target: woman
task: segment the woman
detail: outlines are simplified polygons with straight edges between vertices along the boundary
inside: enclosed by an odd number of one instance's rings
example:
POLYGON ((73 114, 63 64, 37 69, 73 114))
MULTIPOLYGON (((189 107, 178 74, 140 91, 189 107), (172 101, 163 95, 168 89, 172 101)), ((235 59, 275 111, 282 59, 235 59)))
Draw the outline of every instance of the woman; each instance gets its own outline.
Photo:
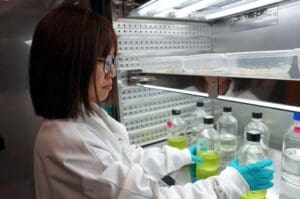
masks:
MULTIPOLYGON (((35 31, 31 48, 29 73, 31 97, 36 114, 44 118, 36 139, 34 155, 34 163, 37 198, 70 198, 74 199, 81 198, 215 198, 237 198, 243 193, 254 187, 245 176, 249 174, 254 181, 258 179, 253 170, 235 164, 224 171, 218 176, 208 180, 198 181, 193 184, 189 183, 185 186, 159 187, 157 179, 188 164, 195 160, 195 146, 181 151, 167 146, 161 148, 144 149, 129 144, 128 136, 125 128, 96 105, 106 99, 112 88, 113 79, 116 75, 115 67, 113 62, 117 49, 116 36, 112 27, 104 18, 93 14, 89 11, 69 5, 64 5, 53 10, 40 21, 35 31)), ((261 181, 261 188, 268 188, 273 174, 269 174, 265 181, 261 181)), ((261 165, 254 165, 253 168, 260 172, 266 171, 265 166, 271 163, 266 162, 261 165)))

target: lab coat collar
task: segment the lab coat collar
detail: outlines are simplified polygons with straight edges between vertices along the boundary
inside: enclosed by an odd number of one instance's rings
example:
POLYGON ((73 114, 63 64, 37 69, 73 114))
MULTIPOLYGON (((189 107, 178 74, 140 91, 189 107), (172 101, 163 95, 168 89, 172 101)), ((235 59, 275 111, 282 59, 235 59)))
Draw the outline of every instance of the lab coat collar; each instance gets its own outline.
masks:
POLYGON ((109 139, 108 142, 115 146, 118 153, 113 153, 116 154, 120 154, 120 158, 125 156, 128 161, 131 162, 130 155, 131 154, 128 154, 129 147, 130 147, 126 129, 125 127, 115 120, 110 116, 95 103, 92 103, 92 108, 94 112, 94 113, 89 116, 85 113, 83 117, 78 118, 79 121, 82 121, 86 123, 96 130, 95 135, 101 139, 106 138, 104 139, 109 139), (101 134, 103 135, 98 135, 101 134))

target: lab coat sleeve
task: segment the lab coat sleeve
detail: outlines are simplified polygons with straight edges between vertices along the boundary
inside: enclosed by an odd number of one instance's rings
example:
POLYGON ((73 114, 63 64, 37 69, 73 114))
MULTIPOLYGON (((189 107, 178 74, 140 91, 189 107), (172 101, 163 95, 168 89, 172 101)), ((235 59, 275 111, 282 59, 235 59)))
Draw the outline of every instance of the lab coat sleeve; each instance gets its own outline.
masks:
POLYGON ((249 191, 249 187, 247 183, 237 171, 231 167, 227 167, 219 176, 215 176, 205 180, 199 180, 193 184, 189 183, 183 186, 179 186, 163 187, 161 189, 161 198, 166 198, 179 199, 183 198, 214 199, 238 199, 243 194, 248 191, 249 191), (173 191, 177 193, 171 196, 169 193, 173 191))
POLYGON ((175 171, 179 169, 183 166, 192 163, 191 155, 188 149, 180 150, 166 145, 161 148, 157 147, 153 147, 145 149, 132 145, 130 146, 131 151, 130 153, 134 162, 142 166, 145 172, 150 175, 156 177, 154 178, 159 179, 171 172, 175 171))
POLYGON ((199 181, 193 184, 189 183, 184 186, 174 186, 169 188, 165 187, 159 187, 158 181, 151 176, 145 173, 143 168, 139 164, 135 163, 128 165, 126 165, 120 161, 114 161, 110 155, 110 153, 100 149, 92 150, 98 154, 101 154, 101 161, 96 158, 94 160, 90 160, 88 165, 86 165, 85 177, 83 181, 83 185, 86 195, 92 198, 97 198, 106 194, 105 198, 118 198, 122 199, 133 198, 140 198, 179 199, 187 198, 192 199, 238 199, 240 195, 248 190, 247 184, 239 174, 239 173, 232 168, 229 168, 224 171, 218 176, 211 179, 199 181), (100 171, 103 166, 99 167, 99 165, 106 165, 104 170, 100 171))
MULTIPOLYGON (((40 187, 39 193, 40 198, 53 198, 57 199, 64 198, 90 198, 94 199, 105 198, 132 199, 142 199, 146 198, 157 199, 180 199, 184 198, 195 199, 238 199, 238 196, 245 192, 249 189, 247 184, 236 170, 232 168, 228 168, 218 176, 208 180, 198 181, 193 184, 189 183, 184 186, 175 186, 168 188, 159 186, 158 181, 152 176, 146 173, 142 165, 135 162, 127 162, 124 157, 113 156, 112 148, 108 148, 108 142, 103 141, 91 136, 87 139, 81 139, 82 136, 88 134, 87 129, 79 137, 78 129, 68 124, 64 124, 60 127, 52 124, 45 124, 38 136, 35 148, 36 153, 39 160, 35 165, 39 172, 44 172, 44 176, 38 175, 36 179, 40 179, 38 185, 48 182, 47 185, 49 192, 44 192, 45 187, 40 187), (51 196, 45 195, 49 193, 51 196), (38 168, 44 168, 43 170, 38 168), (45 181, 40 180, 45 179, 45 181)), ((177 153, 172 148, 164 150, 170 150, 170 153, 177 153)), ((188 153, 188 151, 180 151, 183 153, 188 153)))

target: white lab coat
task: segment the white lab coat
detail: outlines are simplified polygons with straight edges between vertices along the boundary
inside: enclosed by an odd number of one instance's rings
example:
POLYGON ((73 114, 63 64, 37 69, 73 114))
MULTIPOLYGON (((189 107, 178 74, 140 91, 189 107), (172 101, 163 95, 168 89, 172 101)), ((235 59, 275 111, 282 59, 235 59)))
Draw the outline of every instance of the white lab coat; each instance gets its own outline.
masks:
POLYGON ((123 125, 119 123, 112 118, 104 111, 97 108, 96 114, 89 116, 85 116, 85 119, 81 118, 74 120, 44 120, 36 139, 34 154, 34 167, 36 186, 36 193, 37 199, 46 199, 113 198, 131 199, 140 198, 158 198, 163 199, 168 198, 172 199, 183 198, 194 199, 192 198, 202 199, 223 198, 234 199, 249 189, 248 185, 236 170, 232 168, 228 168, 217 177, 211 179, 199 181, 193 184, 189 183, 184 186, 160 187, 157 180, 167 174, 180 168, 184 165, 191 163, 191 156, 187 149, 181 151, 168 146, 161 148, 154 148, 144 149, 130 144, 126 130, 123 125))

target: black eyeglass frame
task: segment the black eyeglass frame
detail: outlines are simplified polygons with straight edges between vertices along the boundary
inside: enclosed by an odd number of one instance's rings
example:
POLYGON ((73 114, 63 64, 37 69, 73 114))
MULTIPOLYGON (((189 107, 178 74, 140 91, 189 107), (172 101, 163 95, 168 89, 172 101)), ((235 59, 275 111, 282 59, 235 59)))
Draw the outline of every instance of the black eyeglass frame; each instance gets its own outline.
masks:
POLYGON ((104 65, 103 70, 105 74, 109 73, 110 71, 115 70, 114 59, 115 58, 111 55, 107 55, 106 58, 97 58, 97 61, 104 62, 104 65))

